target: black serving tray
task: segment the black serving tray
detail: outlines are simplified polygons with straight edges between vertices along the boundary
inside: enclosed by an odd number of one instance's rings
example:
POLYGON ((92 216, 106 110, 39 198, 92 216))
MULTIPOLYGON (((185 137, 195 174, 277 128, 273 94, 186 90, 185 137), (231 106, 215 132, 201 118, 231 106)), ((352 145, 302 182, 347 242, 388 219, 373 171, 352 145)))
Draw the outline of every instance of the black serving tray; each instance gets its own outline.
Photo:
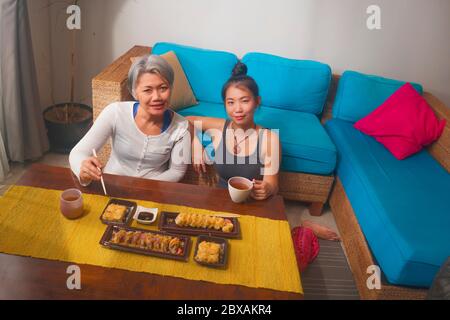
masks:
POLYGON ((111 198, 103 210, 100 219, 104 224, 111 225, 128 225, 132 219, 137 208, 137 203, 135 202, 120 199, 112 198, 111 198), (127 207, 127 210, 122 220, 123 221, 111 221, 103 219, 103 215, 106 209, 110 204, 114 204, 121 205, 127 207))
POLYGON ((222 238, 200 235, 197 240, 196 247, 195 245, 194 259, 197 263, 202 265, 204 266, 216 268, 226 268, 228 260, 229 252, 229 245, 227 240, 222 238), (219 258, 219 262, 217 263, 208 263, 196 260, 197 253, 199 245, 202 241, 204 241, 218 243, 221 247, 219 258))
POLYGON ((220 230, 211 229, 205 228, 199 228, 179 226, 175 223, 175 219, 179 213, 177 212, 168 212, 162 211, 159 220, 159 229, 162 230, 173 233, 187 234, 196 236, 197 235, 206 235, 218 237, 229 238, 240 238, 241 236, 240 226, 238 218, 234 217, 221 217, 223 218, 231 220, 234 226, 232 231, 227 233, 220 230))
POLYGON ((171 259, 183 261, 187 261, 189 257, 189 253, 191 245, 191 240, 189 236, 175 235, 164 232, 142 229, 130 227, 114 225, 109 225, 106 230, 101 239, 99 243, 107 248, 119 250, 138 254, 158 257, 167 259, 171 259), (178 255, 170 253, 166 253, 139 248, 122 245, 109 242, 112 236, 114 231, 120 231, 118 230, 135 231, 139 231, 147 233, 158 234, 168 236, 176 237, 180 239, 184 245, 184 250, 182 255, 178 255))

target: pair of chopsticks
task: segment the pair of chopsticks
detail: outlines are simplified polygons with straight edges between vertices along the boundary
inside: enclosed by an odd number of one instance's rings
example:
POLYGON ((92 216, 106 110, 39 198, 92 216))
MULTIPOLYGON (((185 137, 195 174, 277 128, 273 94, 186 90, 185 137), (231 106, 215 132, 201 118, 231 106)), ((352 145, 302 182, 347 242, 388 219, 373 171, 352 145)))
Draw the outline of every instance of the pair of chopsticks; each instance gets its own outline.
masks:
MULTIPOLYGON (((101 182, 103 189, 105 195, 108 196, 108 194, 107 194, 103 178, 103 175, 101 175, 101 182)), ((93 151, 93 154, 96 159, 97 157, 96 151, 95 149, 91 150, 93 151)), ((98 166, 97 169, 101 171, 101 170, 98 166)))

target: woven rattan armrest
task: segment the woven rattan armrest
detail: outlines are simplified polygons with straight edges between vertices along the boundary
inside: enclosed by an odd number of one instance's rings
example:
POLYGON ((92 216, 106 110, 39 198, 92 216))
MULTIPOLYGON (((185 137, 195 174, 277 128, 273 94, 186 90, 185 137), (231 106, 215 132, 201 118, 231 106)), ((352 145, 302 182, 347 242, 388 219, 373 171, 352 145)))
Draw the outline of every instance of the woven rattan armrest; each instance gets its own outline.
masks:
POLYGON ((130 58, 144 55, 151 52, 151 47, 141 46, 134 46, 123 55, 117 59, 97 75, 92 81, 94 120, 102 110, 109 104, 116 101, 124 101, 132 99, 127 88, 127 78, 129 69, 131 65, 131 61, 130 58))
POLYGON ((446 119, 446 125, 440 138, 429 146, 428 150, 437 161, 450 173, 450 108, 448 107, 435 96, 428 92, 424 92, 424 97, 433 109, 436 115, 440 119, 446 119))

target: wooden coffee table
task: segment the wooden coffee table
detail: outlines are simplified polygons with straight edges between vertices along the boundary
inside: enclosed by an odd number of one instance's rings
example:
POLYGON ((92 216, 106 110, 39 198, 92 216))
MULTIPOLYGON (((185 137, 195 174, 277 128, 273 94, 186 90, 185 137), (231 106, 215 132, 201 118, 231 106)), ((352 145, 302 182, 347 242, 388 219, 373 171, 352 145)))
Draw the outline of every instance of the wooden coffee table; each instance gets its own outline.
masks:
MULTIPOLYGON (((79 265, 81 270, 81 290, 67 290, 66 281, 69 276, 66 272, 71 263, 18 256, 0 253, 0 299, 190 299, 303 299, 301 294, 265 289, 259 289, 236 285, 225 285, 166 276, 149 274, 89 265, 79 265)), ((226 190, 176 183, 164 182, 105 174, 106 185, 109 196, 144 200, 239 213, 245 212, 255 216, 265 217, 273 219, 286 220, 284 204, 282 196, 276 196, 264 201, 250 201, 244 204, 236 204, 231 201, 226 190)), ((85 188, 80 186, 69 169, 38 164, 34 164, 25 173, 16 185, 62 190, 76 186, 86 193, 103 194, 101 185, 97 183, 85 188)))

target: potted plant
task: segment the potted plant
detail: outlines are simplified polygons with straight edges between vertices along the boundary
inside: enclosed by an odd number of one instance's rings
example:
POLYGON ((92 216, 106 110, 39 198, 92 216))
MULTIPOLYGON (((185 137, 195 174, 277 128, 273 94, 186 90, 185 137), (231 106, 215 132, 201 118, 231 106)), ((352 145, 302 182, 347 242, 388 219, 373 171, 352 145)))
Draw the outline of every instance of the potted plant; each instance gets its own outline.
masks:
MULTIPOLYGON (((45 109, 43 113, 51 150, 60 153, 69 153, 70 151, 86 133, 92 124, 93 116, 92 107, 85 104, 74 102, 75 70, 75 57, 76 29, 70 30, 72 38, 72 42, 70 55, 70 98, 69 102, 61 103, 52 105, 45 109)), ((78 0, 72 3, 77 6, 78 0)))

